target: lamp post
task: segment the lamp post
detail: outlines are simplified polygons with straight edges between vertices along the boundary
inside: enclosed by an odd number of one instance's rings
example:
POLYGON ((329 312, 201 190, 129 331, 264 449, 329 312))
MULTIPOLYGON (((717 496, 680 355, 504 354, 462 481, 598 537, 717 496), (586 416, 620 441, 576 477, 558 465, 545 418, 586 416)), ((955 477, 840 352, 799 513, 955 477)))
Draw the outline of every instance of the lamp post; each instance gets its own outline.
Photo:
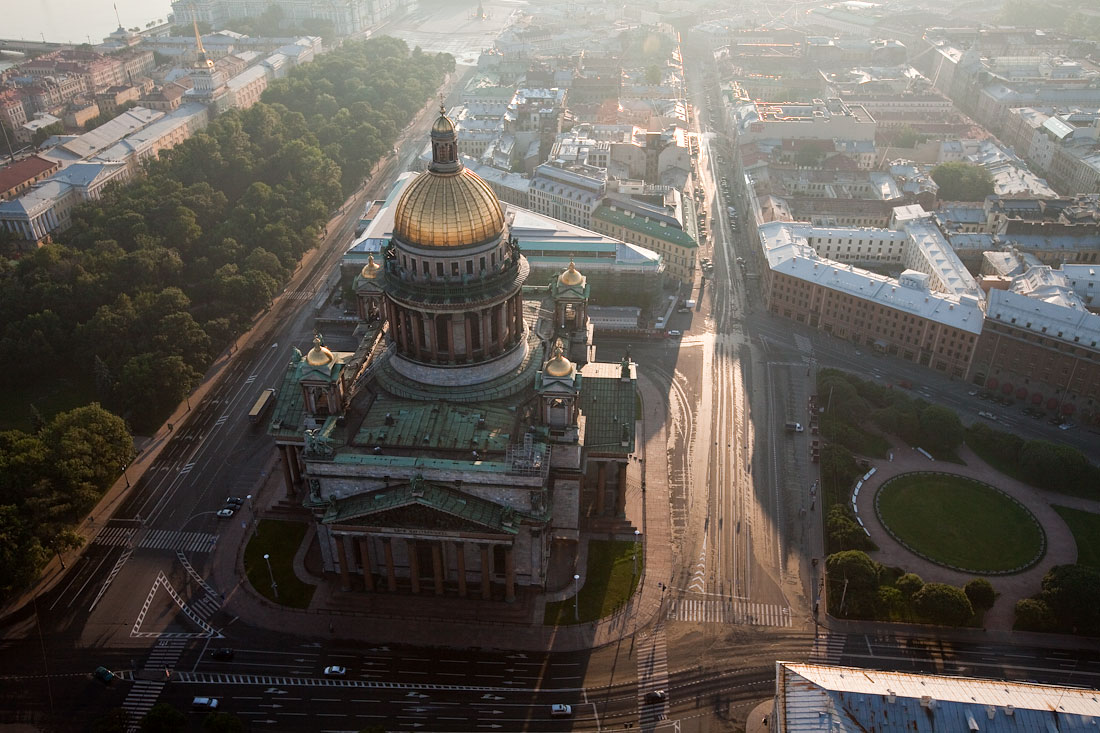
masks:
POLYGON ((252 494, 247 494, 246 499, 248 503, 250 511, 250 520, 252 524, 254 537, 258 537, 258 522, 256 521, 256 517, 252 494))
POLYGON ((271 580, 271 586, 275 599, 278 600, 277 584, 274 578, 273 573, 270 562, 270 554, 265 553, 263 556, 267 565, 269 571, 269 575, 271 580))
POLYGON ((574 574, 573 578, 575 582, 575 596, 574 611, 575 621, 579 621, 579 584, 580 574, 574 574))
POLYGON ((127 489, 132 488, 128 477, 128 472, 127 474, 129 463, 123 463, 121 465, 123 474, 126 484, 127 489))
POLYGON ((635 528, 634 533, 635 541, 633 555, 633 573, 636 577, 638 571, 637 564, 638 544, 641 531, 635 528))

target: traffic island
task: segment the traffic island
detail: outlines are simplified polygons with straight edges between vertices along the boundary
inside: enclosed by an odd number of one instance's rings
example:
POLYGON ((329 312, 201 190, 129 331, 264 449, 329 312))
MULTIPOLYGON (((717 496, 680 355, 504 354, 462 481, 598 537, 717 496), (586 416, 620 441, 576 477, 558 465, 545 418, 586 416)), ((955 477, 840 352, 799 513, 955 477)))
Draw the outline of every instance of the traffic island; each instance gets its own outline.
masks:
POLYGON ((1017 500, 999 489, 971 478, 937 472, 911 472, 892 478, 880 487, 874 498, 875 512, 882 525, 894 540, 911 552, 931 562, 957 571, 986 575, 1007 575, 1022 572, 1038 563, 1046 552, 1046 535, 1037 518, 1017 500))
POLYGON ((304 582, 294 573, 294 558, 307 533, 308 525, 301 522, 265 519, 259 521, 255 532, 249 540, 244 553, 244 569, 249 582, 256 591, 272 602, 292 608, 308 608, 316 587, 304 582))

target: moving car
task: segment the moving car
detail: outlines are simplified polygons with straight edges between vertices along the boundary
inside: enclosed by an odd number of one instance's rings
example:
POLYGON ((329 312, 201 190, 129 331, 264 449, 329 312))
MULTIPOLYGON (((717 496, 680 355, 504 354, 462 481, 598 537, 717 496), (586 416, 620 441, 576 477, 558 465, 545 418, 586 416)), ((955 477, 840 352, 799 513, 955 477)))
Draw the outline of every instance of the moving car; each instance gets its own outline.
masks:
POLYGON ((572 709, 570 705, 564 704, 552 704, 550 707, 550 715, 553 717, 567 717, 572 716, 572 709))
POLYGON ((346 675, 346 668, 342 666, 329 666, 324 668, 323 674, 327 677, 342 677, 346 675))
POLYGON ((116 677, 112 671, 102 666, 98 666, 93 673, 93 677, 104 684, 111 684, 116 677))
POLYGON ((219 702, 216 698, 204 697, 195 697, 192 701, 191 708, 198 710, 213 710, 217 709, 219 702))
POLYGON ((661 703, 666 700, 667 696, 666 692, 663 690, 652 690, 644 694, 644 703, 649 704, 661 703))

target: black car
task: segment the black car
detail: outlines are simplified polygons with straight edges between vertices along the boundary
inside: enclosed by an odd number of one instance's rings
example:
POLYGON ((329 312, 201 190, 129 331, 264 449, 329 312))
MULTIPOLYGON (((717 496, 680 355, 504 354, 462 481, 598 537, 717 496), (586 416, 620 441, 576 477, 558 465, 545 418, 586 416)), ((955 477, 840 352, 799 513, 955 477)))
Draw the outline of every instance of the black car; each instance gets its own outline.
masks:
POLYGON ((652 690, 644 694, 644 702, 647 704, 652 704, 661 703, 665 701, 667 697, 665 690, 652 690))
POLYGON ((226 661, 233 659, 234 654, 234 650, 230 648, 216 648, 211 651, 210 655, 213 660, 226 661))
POLYGON ((225 502, 226 506, 234 506, 238 508, 244 504, 244 500, 239 497, 230 496, 226 498, 225 502))

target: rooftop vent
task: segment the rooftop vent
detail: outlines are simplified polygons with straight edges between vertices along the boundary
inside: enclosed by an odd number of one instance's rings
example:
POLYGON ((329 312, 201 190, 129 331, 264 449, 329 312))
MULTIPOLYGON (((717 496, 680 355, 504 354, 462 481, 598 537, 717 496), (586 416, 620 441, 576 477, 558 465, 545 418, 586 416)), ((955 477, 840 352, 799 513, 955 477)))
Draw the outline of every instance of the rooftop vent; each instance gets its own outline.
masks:
POLYGON ((1005 715, 1010 717, 1014 715, 1014 706, 1010 704, 1005 706, 1005 715))

